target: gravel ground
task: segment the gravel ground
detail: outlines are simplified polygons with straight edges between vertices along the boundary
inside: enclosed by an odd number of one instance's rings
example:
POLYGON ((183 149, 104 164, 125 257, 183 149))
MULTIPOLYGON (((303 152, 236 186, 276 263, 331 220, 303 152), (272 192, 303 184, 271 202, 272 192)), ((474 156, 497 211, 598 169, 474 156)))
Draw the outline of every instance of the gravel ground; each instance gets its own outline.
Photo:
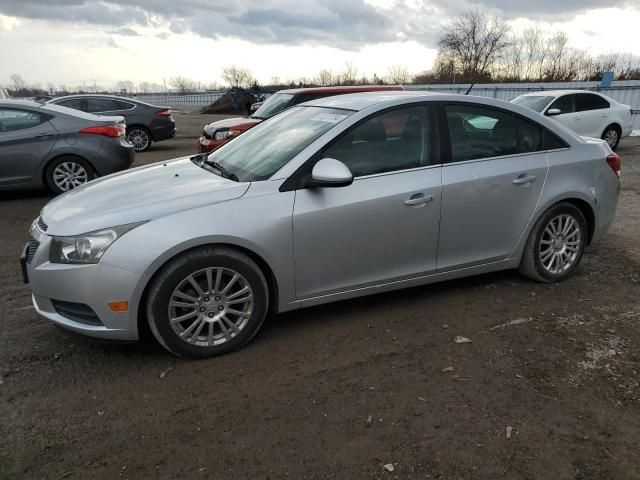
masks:
MULTIPOLYGON (((0 193, 0 479, 182 478, 264 478, 635 479, 640 478, 640 355, 637 347, 640 342, 640 138, 626 139, 618 150, 623 159, 622 193, 616 222, 605 240, 589 249, 575 277, 555 286, 533 283, 512 272, 497 273, 312 308, 272 317, 246 349, 223 357, 197 362, 180 360, 166 354, 152 339, 134 344, 110 344, 71 335, 37 316, 30 306, 29 289, 20 282, 17 258, 31 222, 49 198, 46 192, 0 193), (458 334, 470 338, 472 343, 454 343, 458 334)), ((213 116, 177 114, 178 136, 137 157, 136 165, 193 153, 198 132, 213 116)))

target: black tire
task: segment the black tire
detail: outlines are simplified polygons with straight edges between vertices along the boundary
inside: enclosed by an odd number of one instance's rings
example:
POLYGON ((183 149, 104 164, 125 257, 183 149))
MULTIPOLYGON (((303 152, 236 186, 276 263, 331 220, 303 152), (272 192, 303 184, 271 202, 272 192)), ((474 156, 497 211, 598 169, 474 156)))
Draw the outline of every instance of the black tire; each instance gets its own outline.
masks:
MULTIPOLYGON (((263 273, 256 263, 246 255, 230 248, 210 246, 191 250, 171 260, 158 273, 151 284, 146 301, 146 312, 150 328, 155 337, 164 348, 175 355, 186 358, 198 359, 221 355, 240 348, 252 339, 262 326, 268 310, 269 304, 268 284, 263 273), (185 281, 191 274, 202 275, 202 270, 209 268, 229 269, 239 274, 250 287, 254 298, 250 316, 240 331, 219 345, 195 345, 180 337, 170 322, 170 301, 175 289, 185 281)), ((197 318, 193 321, 205 324, 207 328, 217 328, 208 324, 217 322, 206 320, 204 316, 212 313, 197 313, 197 318)), ((185 320, 183 325, 188 325, 189 320, 185 320)), ((209 298, 198 298, 200 302, 209 298)), ((219 320, 217 325, 223 323, 219 320)), ((193 308, 199 312, 199 308, 193 308)))
POLYGON ((553 206, 543 214, 533 227, 524 249, 519 268, 521 274, 534 280, 547 283, 563 281, 570 277, 575 271, 583 255, 588 238, 587 222, 581 210, 572 204, 563 202, 553 206), (579 230, 580 242, 575 253, 575 257, 567 269, 557 273, 549 271, 543 263, 541 256, 541 243, 545 234, 545 243, 548 235, 545 231, 553 219, 557 219, 560 215, 568 215, 574 219, 579 230))
POLYGON ((135 152, 144 152, 148 151, 151 147, 153 140, 152 136, 149 130, 145 127, 137 125, 135 125, 128 128, 126 134, 127 140, 134 145, 135 152))
POLYGON ((75 188, 96 178, 95 171, 89 162, 82 158, 74 156, 65 155, 57 158, 50 162, 45 169, 45 181, 50 190, 57 195, 75 188), (61 170, 72 171, 68 168, 74 169, 78 172, 84 172, 84 176, 78 176, 77 179, 86 179, 78 185, 67 184, 71 188, 66 188, 62 185, 59 177, 61 170))
POLYGON ((618 145, 620 140, 621 132, 620 128, 616 125, 609 125, 604 131, 600 139, 606 140, 612 150, 616 149, 618 145), (610 143, 612 138, 614 143, 610 143))

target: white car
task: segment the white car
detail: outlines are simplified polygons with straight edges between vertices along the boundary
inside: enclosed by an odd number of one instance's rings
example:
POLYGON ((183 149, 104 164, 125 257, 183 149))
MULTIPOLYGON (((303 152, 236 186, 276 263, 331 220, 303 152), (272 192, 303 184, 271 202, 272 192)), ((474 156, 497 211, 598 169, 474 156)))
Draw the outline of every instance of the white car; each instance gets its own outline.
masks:
POLYGON ((530 108, 554 119, 579 135, 587 137, 600 138, 606 141, 612 149, 616 148, 621 138, 628 136, 632 133, 632 114, 630 105, 622 104, 606 96, 599 93, 580 90, 558 90, 554 91, 543 91, 521 95, 510 102, 530 108))

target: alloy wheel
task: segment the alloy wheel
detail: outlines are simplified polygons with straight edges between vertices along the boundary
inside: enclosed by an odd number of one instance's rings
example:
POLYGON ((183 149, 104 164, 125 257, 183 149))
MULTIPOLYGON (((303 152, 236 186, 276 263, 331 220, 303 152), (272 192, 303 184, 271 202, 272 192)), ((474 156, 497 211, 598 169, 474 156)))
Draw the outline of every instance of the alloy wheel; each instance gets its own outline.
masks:
POLYGON ((579 255, 582 239, 582 232, 579 223, 573 216, 566 214, 562 214, 554 217, 549 221, 542 234, 539 244, 539 259, 544 269, 549 273, 554 275, 558 275, 570 269, 575 263, 579 255))
POLYGON ((254 295, 249 282, 240 274, 232 269, 219 267, 210 267, 191 274, 182 280, 174 290, 169 300, 169 321, 172 329, 179 338, 192 345, 207 347, 220 345, 229 341, 239 334, 248 323, 252 315, 254 306, 254 295))
POLYGON ((128 133, 127 138, 130 143, 133 144, 135 151, 144 151, 148 147, 150 140, 149 136, 147 132, 141 129, 133 129, 128 133))
POLYGON ((607 143, 612 149, 617 145, 618 141, 618 132, 614 129, 610 129, 606 133, 605 132, 604 139, 607 143))
POLYGON ((88 179, 88 174, 85 168, 77 162, 66 161, 68 162, 63 162, 56 166, 53 172, 53 180, 56 186, 62 191, 67 191, 87 183, 88 179))

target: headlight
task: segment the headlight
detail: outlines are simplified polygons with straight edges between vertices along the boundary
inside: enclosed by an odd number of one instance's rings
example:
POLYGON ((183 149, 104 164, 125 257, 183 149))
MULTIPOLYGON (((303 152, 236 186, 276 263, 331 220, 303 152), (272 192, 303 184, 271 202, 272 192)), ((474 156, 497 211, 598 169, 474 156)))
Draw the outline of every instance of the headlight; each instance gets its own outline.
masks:
POLYGON ((50 263, 79 264, 93 264, 98 263, 103 254, 115 240, 123 235, 130 230, 146 222, 139 222, 91 232, 82 235, 74 236, 53 236, 51 244, 49 257, 50 263))
POLYGON ((228 130, 219 130, 215 132, 214 136, 214 140, 220 141, 231 137, 235 134, 233 132, 227 129, 228 130))

